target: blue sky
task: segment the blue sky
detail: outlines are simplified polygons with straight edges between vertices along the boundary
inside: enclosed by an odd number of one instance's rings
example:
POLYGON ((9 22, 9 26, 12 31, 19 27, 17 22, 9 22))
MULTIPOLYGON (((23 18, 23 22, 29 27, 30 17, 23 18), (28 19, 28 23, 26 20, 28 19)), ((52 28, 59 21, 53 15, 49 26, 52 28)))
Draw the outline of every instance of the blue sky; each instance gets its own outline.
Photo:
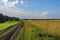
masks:
POLYGON ((29 19, 32 18, 32 19, 40 19, 40 18, 60 18, 60 0, 0 0, 0 6, 1 6, 0 9, 2 9, 0 10, 1 12, 8 13, 8 14, 5 14, 11 16, 12 15, 12 16, 15 16, 20 18, 29 18, 29 19), (6 11, 3 10, 3 8, 6 8, 7 10, 6 11), (9 10, 9 12, 11 12, 12 9, 12 13, 8 13, 7 11, 9 10), (16 13, 16 9, 18 12, 16 13), (1 8, 3 6, 3 8, 1 8), (13 11, 15 11, 14 13, 13 11), (19 11, 21 11, 19 12, 19 11), (9 9, 10 9, 10 10, 9 9), (2 10, 2 11, 1 11, 2 10), (15 14, 16 14, 16 15, 15 14))

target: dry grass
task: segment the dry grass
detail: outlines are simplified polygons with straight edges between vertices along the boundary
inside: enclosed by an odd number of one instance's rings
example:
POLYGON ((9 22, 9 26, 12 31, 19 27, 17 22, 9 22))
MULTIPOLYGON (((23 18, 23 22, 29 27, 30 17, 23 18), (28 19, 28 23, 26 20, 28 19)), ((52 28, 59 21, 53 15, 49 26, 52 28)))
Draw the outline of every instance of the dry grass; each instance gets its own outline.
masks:
POLYGON ((60 36, 60 20, 24 20, 31 23, 35 25, 41 29, 51 34, 60 36))

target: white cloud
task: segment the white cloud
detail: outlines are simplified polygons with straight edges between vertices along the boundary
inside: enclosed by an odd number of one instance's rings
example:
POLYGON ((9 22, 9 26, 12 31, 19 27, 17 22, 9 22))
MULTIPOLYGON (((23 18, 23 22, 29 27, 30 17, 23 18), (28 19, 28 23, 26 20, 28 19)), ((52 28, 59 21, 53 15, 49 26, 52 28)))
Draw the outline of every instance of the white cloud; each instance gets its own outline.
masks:
POLYGON ((8 0, 2 0, 2 2, 5 4, 3 5, 7 5, 8 0))
POLYGON ((43 12, 37 13, 28 12, 24 13, 25 18, 32 19, 37 19, 46 18, 48 14, 48 12, 43 12))
POLYGON ((0 12, 1 12, 5 15, 17 17, 21 18, 25 19, 23 18, 30 19, 37 19, 46 18, 48 14, 48 12, 44 12, 36 13, 28 12, 21 9, 19 10, 12 9, 8 7, 2 6, 0 6, 0 12), (5 9, 5 10, 4 11, 4 9, 5 9))
POLYGON ((39 15, 44 16, 48 15, 48 12, 44 11, 46 12, 43 12, 39 15))
POLYGON ((23 1, 23 0, 20 1, 20 2, 22 6, 24 2, 23 1))
POLYGON ((8 2, 8 0, 2 0, 2 2, 3 2, 5 6, 10 7, 14 7, 18 2, 18 0, 12 2, 8 2))
POLYGON ((9 1, 7 0, 1 0, 5 3, 9 1))

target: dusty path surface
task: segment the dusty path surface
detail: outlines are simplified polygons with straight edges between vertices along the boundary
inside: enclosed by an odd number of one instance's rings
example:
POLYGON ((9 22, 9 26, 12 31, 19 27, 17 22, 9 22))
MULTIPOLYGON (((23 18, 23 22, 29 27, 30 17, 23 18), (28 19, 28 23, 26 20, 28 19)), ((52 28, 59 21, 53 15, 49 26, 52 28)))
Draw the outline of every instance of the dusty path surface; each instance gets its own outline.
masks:
POLYGON ((21 27, 23 27, 24 22, 23 24, 23 22, 19 24, 14 27, 9 29, 10 30, 6 30, 8 31, 6 32, 2 35, 0 36, 0 40, 14 40, 14 39, 17 35, 18 34, 21 27))

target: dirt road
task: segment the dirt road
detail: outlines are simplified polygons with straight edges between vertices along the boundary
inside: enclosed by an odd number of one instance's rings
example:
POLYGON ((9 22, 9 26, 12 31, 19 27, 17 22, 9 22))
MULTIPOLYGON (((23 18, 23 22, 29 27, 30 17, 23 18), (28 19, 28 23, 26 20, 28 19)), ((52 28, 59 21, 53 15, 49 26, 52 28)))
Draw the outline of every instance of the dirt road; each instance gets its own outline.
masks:
POLYGON ((23 22, 17 25, 12 28, 11 28, 4 33, 0 36, 0 40, 14 40, 14 39, 17 35, 18 34, 21 27, 23 27, 24 22, 23 24, 23 22))

